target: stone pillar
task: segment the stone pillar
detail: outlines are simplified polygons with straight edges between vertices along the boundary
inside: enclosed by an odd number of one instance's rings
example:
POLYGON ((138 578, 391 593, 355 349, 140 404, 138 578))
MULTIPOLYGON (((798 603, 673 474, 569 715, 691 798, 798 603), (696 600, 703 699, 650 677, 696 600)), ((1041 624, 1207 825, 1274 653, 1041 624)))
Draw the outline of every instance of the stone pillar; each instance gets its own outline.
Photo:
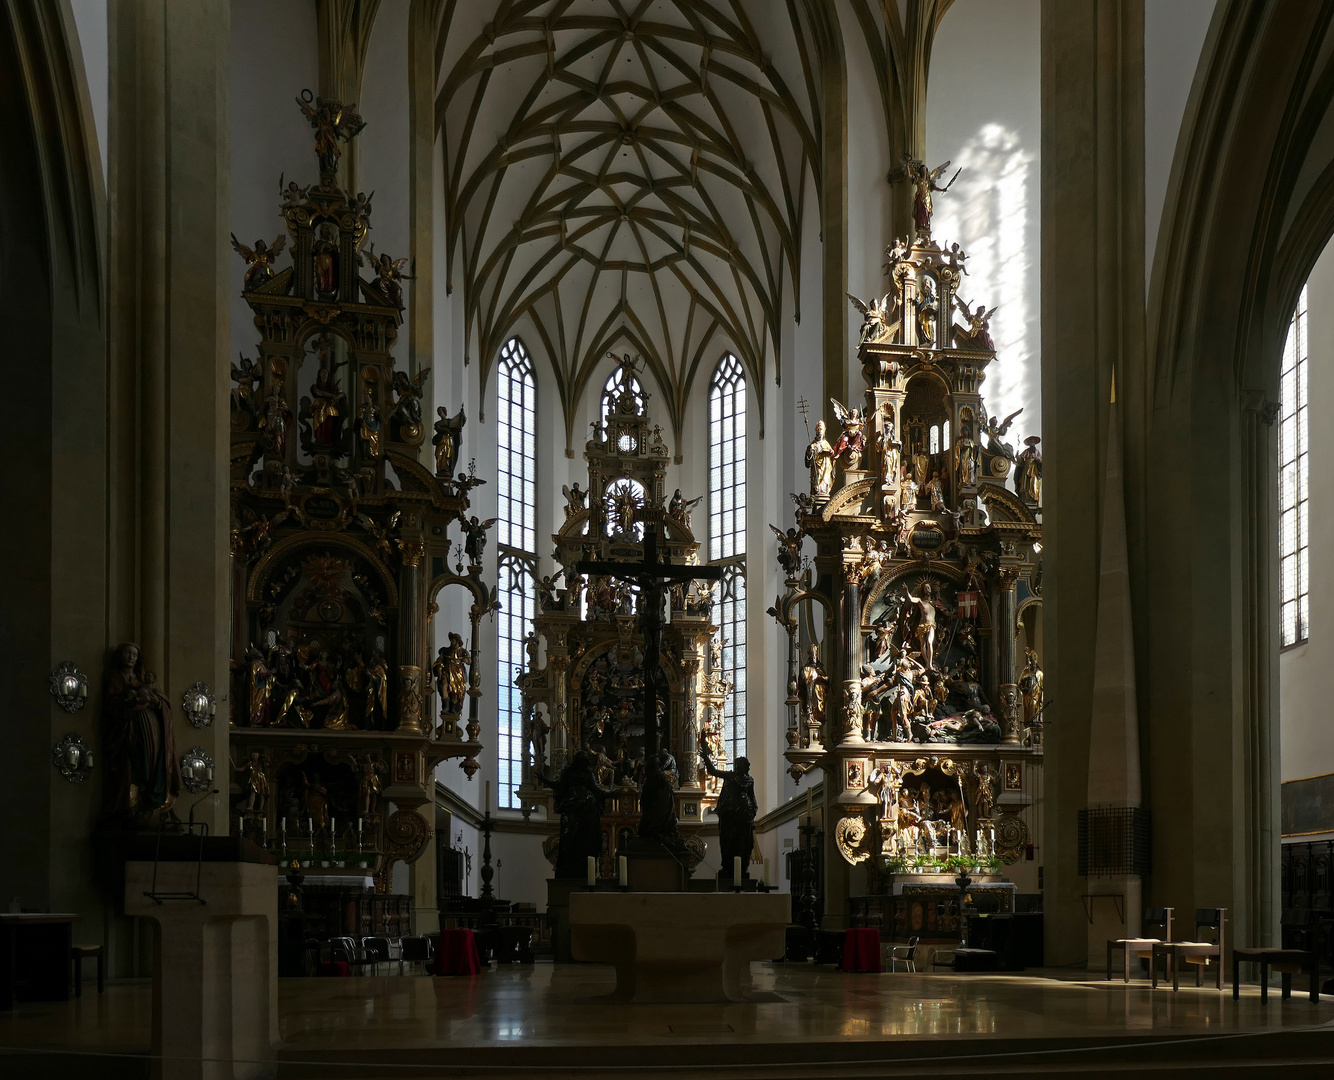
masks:
MULTIPOLYGON (((239 287, 243 266, 229 248, 228 116, 230 5, 223 0, 193 0, 164 4, 116 0, 109 5, 109 237, 108 462, 111 583, 107 633, 111 641, 135 640, 173 705, 177 752, 200 744, 222 768, 228 759, 229 667, 232 621, 229 598, 229 292, 239 287), (192 729, 179 707, 183 690, 198 680, 212 687, 222 706, 211 729, 192 729)), ((229 830, 225 798, 207 798, 194 810, 216 836, 229 830)), ((183 818, 197 796, 177 804, 183 818)))
POLYGON ((999 593, 998 617, 996 625, 998 646, 998 669, 997 680, 1005 744, 1016 745, 1021 742, 1021 722, 1020 695, 1017 684, 1016 649, 1016 584, 1019 572, 1017 567, 1001 566, 996 573, 999 593))
POLYGON ((1256 946, 1277 946, 1281 900, 1280 893, 1279 707, 1277 678, 1279 639, 1276 596, 1277 508, 1274 504, 1274 478, 1278 475, 1275 426, 1281 406, 1258 392, 1248 392, 1243 399, 1241 464, 1244 478, 1244 513, 1248 526, 1243 545, 1251 557, 1244 560, 1242 636, 1244 717, 1241 809, 1246 861, 1254 873, 1243 876, 1241 888, 1247 900, 1241 926, 1233 929, 1256 946))

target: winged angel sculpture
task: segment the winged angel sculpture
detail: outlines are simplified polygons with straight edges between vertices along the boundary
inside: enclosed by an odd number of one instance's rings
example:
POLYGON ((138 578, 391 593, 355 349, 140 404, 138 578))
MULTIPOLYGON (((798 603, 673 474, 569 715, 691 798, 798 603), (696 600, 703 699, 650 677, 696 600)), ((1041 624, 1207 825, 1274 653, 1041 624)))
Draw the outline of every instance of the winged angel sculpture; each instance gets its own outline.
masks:
POLYGON ((928 169, 924 163, 905 154, 903 161, 904 168, 907 176, 914 186, 914 200, 913 215, 918 238, 929 238, 931 218, 933 214, 933 192, 947 192, 962 170, 958 170, 944 186, 939 185, 938 181, 951 164, 948 160, 934 169, 928 169))
POLYGON ((897 295, 888 294, 878 301, 874 300, 868 305, 855 296, 849 293, 848 298, 852 304, 861 314, 863 318, 860 334, 859 345, 884 341, 891 337, 901 324, 901 319, 891 323, 890 320, 898 306, 897 295))
POLYGON ((847 454, 847 462, 845 468, 855 469, 860 468, 861 456, 865 449, 864 422, 861 412, 858 408, 849 409, 832 397, 830 400, 842 429, 833 447, 833 458, 837 460, 847 454))
POLYGON ((241 255, 247 267, 244 277, 244 291, 253 291, 274 278, 274 264, 277 257, 284 250, 287 238, 285 234, 281 234, 269 245, 262 238, 256 241, 253 249, 239 242, 236 236, 232 232, 231 239, 233 248, 241 255))

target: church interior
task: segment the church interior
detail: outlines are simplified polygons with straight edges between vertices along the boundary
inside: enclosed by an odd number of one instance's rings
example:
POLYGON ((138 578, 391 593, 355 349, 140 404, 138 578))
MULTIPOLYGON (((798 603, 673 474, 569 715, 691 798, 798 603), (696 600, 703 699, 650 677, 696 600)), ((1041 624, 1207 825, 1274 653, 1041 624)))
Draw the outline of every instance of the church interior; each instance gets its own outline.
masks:
POLYGON ((1334 478, 1319 472, 1334 391, 1334 6, 1296 0, 7 0, 0 4, 0 292, 12 309, 7 385, 22 408, 0 430, 6 480, 0 563, 4 784, 0 789, 0 1062, 12 1077, 562 1077, 615 1068, 650 1076, 1327 1075, 1334 1064, 1334 741, 1320 672, 1334 667, 1334 478))

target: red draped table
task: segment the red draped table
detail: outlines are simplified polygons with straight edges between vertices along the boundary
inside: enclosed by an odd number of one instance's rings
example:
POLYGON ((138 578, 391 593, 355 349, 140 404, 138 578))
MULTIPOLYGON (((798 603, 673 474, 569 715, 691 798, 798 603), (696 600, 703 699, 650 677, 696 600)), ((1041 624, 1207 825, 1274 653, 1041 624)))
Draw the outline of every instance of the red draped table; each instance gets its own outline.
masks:
POLYGON ((481 964, 474 933, 470 928, 444 929, 439 934, 439 946, 435 964, 434 975, 475 975, 481 971, 481 964))
POLYGON ((881 960, 881 937, 879 929, 869 928, 853 928, 845 931, 844 946, 841 970, 851 972, 878 972, 882 971, 881 960))

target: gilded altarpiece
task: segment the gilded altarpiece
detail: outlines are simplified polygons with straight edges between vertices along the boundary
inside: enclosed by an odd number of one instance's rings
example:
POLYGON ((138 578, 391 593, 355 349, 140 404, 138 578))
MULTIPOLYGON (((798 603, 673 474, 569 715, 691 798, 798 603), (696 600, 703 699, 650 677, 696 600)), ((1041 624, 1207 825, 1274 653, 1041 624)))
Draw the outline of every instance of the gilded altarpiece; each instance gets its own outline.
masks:
POLYGON ((479 622, 494 606, 494 593, 480 578, 485 531, 469 536, 469 491, 482 480, 458 470, 462 414, 435 422, 430 454, 421 403, 429 369, 410 373, 397 366, 393 355, 403 315, 404 262, 375 252, 369 238, 372 203, 335 182, 339 146, 363 126, 349 109, 305 94, 298 104, 315 129, 321 179, 304 188, 291 181, 280 194, 284 230, 273 244, 234 245, 246 263, 243 290, 258 336, 257 353, 234 362, 231 400, 232 772, 230 789, 235 829, 313 871, 372 873, 379 892, 390 890, 394 863, 418 860, 432 838, 435 767, 456 757, 470 778, 478 768, 479 622), (432 627, 445 589, 461 589, 468 622, 453 628, 441 678, 432 680, 432 627), (463 542, 451 558, 454 533, 463 542))
POLYGON ((789 634, 786 758, 795 778, 820 769, 825 779, 827 835, 844 864, 864 867, 866 892, 882 892, 920 872, 969 865, 992 870, 1025 857, 1042 755, 1040 452, 1034 436, 1018 451, 1004 439, 1014 419, 989 416, 980 390, 996 354, 987 324, 993 312, 966 302, 965 254, 956 244, 944 249, 931 239, 929 193, 924 210, 919 184, 917 236, 888 248, 890 292, 877 302, 852 301, 864 315, 858 354, 866 387, 861 401, 831 402, 835 423, 818 422, 806 452, 811 484, 795 496, 796 525, 776 532, 786 588, 770 611, 789 634))
MULTIPOLYGON (((676 565, 697 565, 699 546, 690 524, 691 503, 664 490, 670 450, 647 412, 647 394, 637 388, 632 358, 624 357, 619 388, 610 400, 606 422, 597 422, 584 450, 588 481, 565 487, 565 522, 552 538, 558 573, 538 584, 538 613, 528 641, 528 665, 517 677, 523 698, 528 738, 520 797, 526 815, 543 806, 554 827, 544 851, 556 864, 555 805, 548 779, 560 773, 578 749, 590 754, 598 783, 609 792, 603 816, 603 849, 598 875, 616 877, 615 857, 639 826, 645 737, 642 635, 638 628, 638 593, 629 583, 610 577, 581 575, 576 568, 581 560, 640 563, 645 559, 644 529, 656 529, 659 552, 676 565)), ((664 770, 675 786, 675 812, 694 864, 704 857, 707 845, 699 834, 717 800, 718 781, 706 776, 697 746, 707 739, 715 764, 724 769, 723 710, 732 688, 724 676, 712 618, 713 592, 707 584, 674 585, 669 592, 670 613, 662 636, 661 684, 667 692, 659 703, 664 770)))

